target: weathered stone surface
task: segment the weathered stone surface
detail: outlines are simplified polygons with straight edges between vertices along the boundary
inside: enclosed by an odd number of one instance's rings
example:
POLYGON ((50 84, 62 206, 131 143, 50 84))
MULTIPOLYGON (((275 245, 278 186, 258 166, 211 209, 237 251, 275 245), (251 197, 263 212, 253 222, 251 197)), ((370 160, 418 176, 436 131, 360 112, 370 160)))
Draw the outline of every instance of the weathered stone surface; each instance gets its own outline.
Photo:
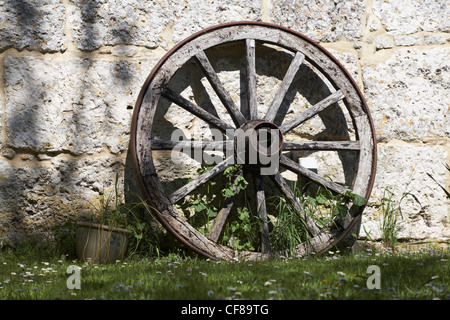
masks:
POLYGON ((92 50, 106 45, 129 44, 154 48, 159 46, 168 47, 172 46, 172 41, 177 42, 197 31, 216 24, 227 22, 243 20, 259 20, 261 16, 261 2, 257 0, 246 0, 239 3, 230 0, 193 2, 185 0, 181 1, 165 0, 161 1, 139 0, 127 1, 113 0, 115 1, 98 0, 94 1, 70 0, 71 4, 69 14, 75 42, 78 48, 85 50, 92 50))
POLYGON ((97 0, 93 1, 71 0, 69 10, 69 18, 76 46, 80 49, 89 50, 93 50, 105 45, 130 44, 134 44, 152 47, 157 47, 159 36, 163 29, 165 24, 162 17, 156 14, 152 15, 150 20, 147 20, 152 7, 154 7, 153 1, 139 0, 123 2, 124 1, 113 1, 97 0))
MULTIPOLYGON (((255 0, 246 0, 236 1, 232 0, 206 1, 196 2, 185 0, 182 4, 183 7, 178 9, 174 14, 175 18, 170 22, 173 23, 173 37, 172 41, 176 43, 196 32, 208 27, 219 24, 236 21, 254 21, 261 20, 262 12, 261 6, 263 1, 255 0)), ((169 8, 171 9, 174 1, 168 1, 169 8)))
POLYGON ((394 39, 395 44, 398 46, 408 46, 421 45, 422 43, 422 38, 418 36, 395 36, 394 39))
POLYGON ((13 149, 7 148, 6 148, 2 150, 1 155, 6 158, 11 160, 15 157, 16 153, 13 149))
POLYGON ((439 31, 448 32, 450 29, 450 7, 446 1, 434 0, 374 0, 372 7, 373 13, 380 19, 388 34, 410 34, 421 31, 427 31, 434 32, 439 31))
POLYGON ((12 148, 21 149, 30 149, 37 152, 69 152, 75 154, 99 152, 106 145, 114 154, 127 149, 132 109, 141 86, 151 69, 151 62, 104 61, 88 59, 72 59, 61 61, 49 58, 39 59, 30 57, 18 58, 8 56, 5 61, 6 101, 6 121, 8 136, 7 145, 12 148))
POLYGON ((414 140, 430 137, 448 137, 450 133, 450 125, 448 117, 448 110, 450 103, 448 92, 450 85, 450 51, 447 47, 422 50, 418 49, 400 49, 390 59, 383 63, 373 64, 367 64, 363 66, 363 76, 366 98, 374 119, 378 139, 384 141, 393 139, 414 140))
POLYGON ((24 49, 55 52, 54 51, 66 50, 67 43, 64 30, 65 14, 65 9, 63 1, 53 0, 10 0, 8 1, 0 1, 0 52, 10 47, 16 48, 20 50, 24 49))
MULTIPOLYGON (((400 229, 399 237, 404 238, 422 239, 429 238, 441 239, 450 236, 450 222, 448 218, 450 201, 446 199, 444 192, 427 174, 431 174, 440 184, 445 185, 446 169, 444 165, 447 154, 443 148, 439 146, 420 145, 403 143, 397 144, 378 145, 378 154, 377 173, 374 188, 370 201, 377 206, 383 197, 388 198, 392 197, 391 207, 395 208, 400 205, 402 214, 397 218, 400 229)), ((373 205, 366 208, 363 218, 363 225, 373 238, 379 238, 381 233, 380 227, 383 214, 382 208, 373 205)), ((364 231, 360 235, 365 236, 364 231)))
MULTIPOLYGON (((2 90, 0 90, 0 119, 3 119, 4 109, 4 98, 2 90)), ((0 138, 0 150, 4 149, 3 148, 4 139, 0 138)), ((3 133, 3 121, 0 121, 0 133, 3 133)))
POLYGON ((358 56, 355 54, 348 52, 339 52, 335 50, 332 49, 328 51, 343 65, 343 66, 349 73, 356 83, 360 80, 360 76, 358 62, 358 56))
MULTIPOLYGON (((14 244, 31 238, 40 241, 49 238, 50 228, 56 224, 62 224, 86 213, 101 193, 106 192, 110 194, 113 190, 116 172, 123 173, 123 160, 119 158, 108 157, 93 159, 51 159, 51 165, 45 167, 31 163, 24 167, 16 167, 0 159, 0 201, 1 205, 0 214, 0 239, 9 243, 14 244)), ((122 185, 122 174, 120 174, 120 185, 122 185)))
POLYGON ((376 48, 377 50, 384 49, 388 49, 394 47, 394 42, 392 38, 391 37, 381 36, 376 38, 376 44, 375 42, 376 48))
POLYGON ((304 34, 317 41, 332 42, 344 37, 349 40, 356 40, 361 38, 362 34, 362 24, 361 20, 365 7, 365 2, 360 0, 330 1, 322 0, 318 1, 298 0, 293 1, 289 0, 275 0, 273 3, 273 10, 271 14, 271 21, 278 24, 291 28, 304 34))
POLYGON ((449 35, 441 34, 433 35, 425 35, 424 38, 424 42, 426 45, 441 44, 445 44, 450 38, 450 36, 449 35))

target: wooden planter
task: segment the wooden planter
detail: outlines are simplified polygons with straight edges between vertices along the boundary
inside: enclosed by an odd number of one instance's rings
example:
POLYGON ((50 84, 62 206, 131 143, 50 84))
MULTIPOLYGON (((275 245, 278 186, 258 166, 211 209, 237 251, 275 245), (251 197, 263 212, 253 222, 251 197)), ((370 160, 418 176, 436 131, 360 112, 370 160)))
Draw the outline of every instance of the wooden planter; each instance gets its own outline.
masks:
POLYGON ((127 249, 128 243, 128 239, 132 232, 129 230, 102 225, 84 222, 78 222, 78 227, 76 241, 76 251, 78 258, 83 261, 90 261, 98 263, 111 263, 123 259, 127 249))

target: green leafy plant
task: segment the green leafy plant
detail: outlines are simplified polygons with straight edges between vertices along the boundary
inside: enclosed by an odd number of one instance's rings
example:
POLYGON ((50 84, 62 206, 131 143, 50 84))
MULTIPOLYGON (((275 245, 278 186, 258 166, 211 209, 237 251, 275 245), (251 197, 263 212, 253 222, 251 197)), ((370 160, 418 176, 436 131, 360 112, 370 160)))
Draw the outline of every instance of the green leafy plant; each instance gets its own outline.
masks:
MULTIPOLYGON (((384 246, 394 251, 399 241, 399 233, 401 229, 399 222, 403 218, 402 209, 403 201, 408 198, 416 203, 420 208, 419 213, 423 212, 424 208, 416 195, 408 191, 409 185, 412 179, 412 176, 411 179, 407 184, 403 192, 397 192, 396 187, 386 187, 383 191, 381 198, 378 200, 369 202, 367 206, 373 208, 378 213, 379 219, 379 229, 381 233, 381 240, 384 246)), ((376 237, 371 235, 371 230, 364 229, 366 236, 369 241, 377 241, 376 237)))
POLYGON ((363 206, 367 202, 364 198, 349 191, 343 195, 341 194, 335 194, 326 188, 320 187, 313 193, 306 194, 305 190, 308 186, 307 185, 301 190, 295 182, 293 188, 296 197, 300 202, 305 211, 304 213, 296 211, 291 204, 287 202, 283 197, 277 196, 272 197, 271 203, 274 208, 274 215, 269 216, 273 225, 273 228, 270 234, 271 238, 271 242, 276 250, 287 250, 291 254, 297 245, 304 242, 308 243, 310 239, 310 233, 305 219, 312 219, 316 224, 320 228, 328 227, 335 222, 336 218, 342 218, 346 216, 352 206, 363 206))
POLYGON ((249 250, 251 251, 256 249, 259 242, 258 236, 258 231, 261 227, 263 223, 259 216, 253 213, 247 197, 246 190, 248 186, 248 183, 242 175, 242 165, 236 165, 225 169, 224 175, 228 181, 225 186, 221 191, 222 195, 226 198, 234 196, 236 192, 242 191, 244 198, 242 206, 236 206, 236 214, 234 218, 228 219, 221 239, 221 243, 230 245, 237 251, 249 250))
POLYGON ((381 215, 380 219, 380 223, 381 239, 385 246, 390 248, 394 250, 398 242, 398 236, 400 229, 399 220, 402 216, 402 204, 403 200, 407 197, 412 197, 420 206, 420 202, 416 196, 409 192, 403 192, 399 198, 395 196, 395 192, 388 188, 383 191, 383 196, 378 204, 372 204, 370 205, 379 209, 381 215))
MULTIPOLYGON (((248 183, 242 175, 242 166, 236 165, 226 169, 219 179, 222 183, 210 180, 193 195, 186 197, 181 207, 188 222, 204 235, 208 235, 214 220, 223 204, 219 199, 227 200, 235 195, 237 191, 243 191, 243 201, 234 201, 233 213, 227 219, 219 243, 233 247, 236 251, 249 250, 258 250, 260 245, 259 232, 264 223, 260 217, 252 211, 252 207, 249 202, 253 203, 255 199, 248 200, 246 192, 248 183), (223 197, 216 197, 217 193, 223 197)), ((306 212, 297 212, 292 205, 283 196, 275 195, 266 199, 268 209, 269 235, 273 250, 291 252, 300 244, 311 239, 305 219, 305 213, 307 218, 313 219, 320 228, 328 227, 338 218, 345 217, 352 206, 360 207, 366 204, 365 198, 350 192, 343 194, 336 194, 326 188, 320 187, 312 194, 307 195, 295 185, 293 189, 306 212)), ((197 171, 200 175, 212 168, 207 166, 203 166, 197 171)))
POLYGON ((310 239, 306 223, 302 214, 294 209, 291 204, 287 203, 283 197, 276 196, 272 199, 272 205, 275 205, 274 212, 276 215, 269 215, 270 220, 273 227, 270 233, 270 239, 272 246, 275 251, 283 251, 287 250, 290 254, 294 252, 295 247, 304 241, 308 242, 310 239))
POLYGON ((113 192, 107 192, 100 195, 96 202, 91 201, 92 212, 90 216, 89 222, 119 228, 130 230, 132 233, 132 253, 136 251, 147 232, 148 226, 141 218, 141 210, 148 208, 144 201, 129 203, 125 201, 125 196, 119 189, 119 179, 118 174, 116 174, 113 192))
POLYGON ((224 172, 224 176, 229 179, 225 186, 221 191, 222 195, 226 198, 232 197, 235 193, 235 188, 242 190, 246 189, 248 185, 248 183, 242 175, 240 175, 241 169, 242 171, 242 166, 238 165, 237 165, 227 168, 224 172))
MULTIPOLYGON (((219 208, 223 208, 223 202, 235 195, 237 191, 243 191, 244 197, 244 205, 234 207, 234 213, 226 222, 222 234, 218 241, 223 244, 232 246, 236 251, 249 250, 254 250, 257 242, 255 235, 260 224, 260 219, 252 213, 246 197, 246 190, 248 183, 242 175, 242 165, 235 165, 226 169, 218 179, 224 183, 217 184, 216 181, 210 180, 195 193, 186 198, 180 206, 188 222, 204 235, 208 235, 213 221, 217 216, 219 212, 219 208), (218 193, 223 197, 216 197, 218 193)), ((199 175, 211 169, 211 166, 202 165, 197 171, 199 175)))
POLYGON ((259 222, 259 218, 253 215, 250 210, 246 207, 237 207, 237 218, 229 223, 225 231, 221 242, 231 245, 236 251, 251 250, 255 250, 257 240, 255 236, 256 232, 256 227, 260 225, 259 222))
MULTIPOLYGON (((209 222, 217 216, 218 212, 217 205, 215 202, 215 192, 212 190, 215 186, 217 182, 210 180, 195 193, 185 198, 183 203, 180 206, 186 218, 191 225, 195 226, 198 231, 205 235, 209 233, 210 226, 209 222)), ((203 165, 197 170, 197 174, 200 175, 212 169, 212 166, 203 165)))
POLYGON ((394 248, 397 244, 399 228, 398 223, 398 218, 401 213, 401 207, 395 203, 394 198, 393 200, 394 193, 386 189, 381 200, 382 215, 381 224, 382 240, 388 247, 394 248))
POLYGON ((333 222, 337 218, 342 218, 346 216, 352 206, 360 207, 366 205, 366 199, 349 191, 344 194, 336 194, 325 188, 319 187, 313 196, 309 195, 305 196, 303 201, 303 205, 309 216, 313 217, 321 226, 326 226, 333 222))

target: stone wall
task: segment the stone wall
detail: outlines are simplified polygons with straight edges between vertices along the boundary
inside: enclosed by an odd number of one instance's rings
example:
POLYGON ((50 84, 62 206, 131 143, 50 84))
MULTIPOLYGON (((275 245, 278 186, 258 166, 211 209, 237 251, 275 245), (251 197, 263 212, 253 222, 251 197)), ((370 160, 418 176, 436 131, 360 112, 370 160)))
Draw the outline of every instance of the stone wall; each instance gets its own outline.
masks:
MULTIPOLYGON (((254 20, 276 23, 303 33, 322 45, 338 58, 351 73, 365 96, 374 120, 378 141, 378 161, 377 176, 371 202, 378 203, 386 190, 393 190, 397 201, 405 194, 402 204, 401 238, 447 241, 450 237, 450 209, 444 193, 429 177, 428 172, 440 183, 449 187, 450 177, 444 166, 450 159, 449 91, 450 87, 450 9, 443 0, 352 0, 335 1, 321 0, 219 0, 215 1, 131 0, 0 0, 0 238, 3 243, 16 243, 31 238, 41 240, 47 237, 50 226, 65 222, 86 203, 113 185, 117 171, 122 179, 126 161, 133 107, 141 86, 154 65, 173 45, 195 32, 212 25, 231 21, 254 20)), ((380 208, 372 207, 367 210, 363 220, 363 227, 374 239, 380 236, 380 208)))

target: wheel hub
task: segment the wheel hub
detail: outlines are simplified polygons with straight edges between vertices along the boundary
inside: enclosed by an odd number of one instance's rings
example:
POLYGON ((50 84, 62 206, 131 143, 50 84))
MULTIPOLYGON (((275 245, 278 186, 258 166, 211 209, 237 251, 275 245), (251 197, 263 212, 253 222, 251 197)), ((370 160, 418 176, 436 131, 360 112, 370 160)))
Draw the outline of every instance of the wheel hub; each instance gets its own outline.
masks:
POLYGON ((242 164, 251 169, 256 170, 261 170, 261 174, 266 175, 274 175, 278 167, 279 161, 281 154, 283 143, 283 135, 278 126, 271 122, 263 120, 250 120, 237 129, 234 138, 234 147, 235 159, 237 164, 242 164))

